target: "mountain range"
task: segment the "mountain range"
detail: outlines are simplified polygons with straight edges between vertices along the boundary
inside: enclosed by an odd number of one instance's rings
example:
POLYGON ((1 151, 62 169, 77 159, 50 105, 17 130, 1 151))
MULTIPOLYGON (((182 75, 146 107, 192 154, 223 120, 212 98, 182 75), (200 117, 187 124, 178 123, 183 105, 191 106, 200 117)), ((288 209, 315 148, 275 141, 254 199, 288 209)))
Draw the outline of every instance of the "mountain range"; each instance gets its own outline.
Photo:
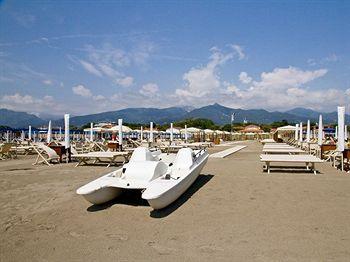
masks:
MULTIPOLYGON (((120 110, 80 116, 71 117, 70 124, 76 126, 80 126, 92 122, 107 122, 111 121, 116 122, 118 118, 122 118, 125 123, 140 123, 145 124, 152 121, 159 124, 165 124, 191 118, 204 118, 209 119, 219 125, 229 124, 231 120, 231 114, 235 112, 235 117, 234 122, 241 122, 245 121, 262 124, 273 123, 271 122, 286 120, 291 123, 305 122, 309 119, 313 122, 317 122, 320 114, 322 114, 324 123, 337 123, 337 112, 327 113, 322 113, 309 109, 301 108, 297 108, 284 112, 275 111, 271 112, 263 109, 249 109, 249 110, 229 108, 218 104, 214 104, 194 109, 190 107, 172 107, 160 109, 156 108, 128 108, 120 110)), ((15 128, 27 127, 30 125, 37 127, 43 125, 47 125, 47 119, 43 119, 34 115, 23 112, 18 112, 6 109, 0 109, 0 125, 9 126, 15 128)), ((63 126, 63 119, 53 120, 53 126, 63 126)), ((346 115, 346 122, 350 122, 350 115, 346 115)))

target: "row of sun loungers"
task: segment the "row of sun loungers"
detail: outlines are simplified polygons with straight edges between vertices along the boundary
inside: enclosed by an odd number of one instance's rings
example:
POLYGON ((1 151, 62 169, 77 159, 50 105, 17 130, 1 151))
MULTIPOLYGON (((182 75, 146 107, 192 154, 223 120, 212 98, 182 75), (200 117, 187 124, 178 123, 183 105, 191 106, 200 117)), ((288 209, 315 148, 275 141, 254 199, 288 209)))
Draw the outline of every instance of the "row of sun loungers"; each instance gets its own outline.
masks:
MULTIPOLYGON (((317 163, 322 163, 323 161, 319 158, 313 155, 311 155, 304 151, 299 148, 289 145, 285 143, 265 143, 262 152, 264 153, 260 155, 260 161, 265 163, 265 168, 268 174, 270 174, 271 166, 272 163, 277 163, 282 164, 283 168, 291 167, 290 164, 305 164, 307 170, 311 170, 315 175, 317 172, 314 165, 317 163)), ((279 168, 282 166, 277 166, 279 168)))

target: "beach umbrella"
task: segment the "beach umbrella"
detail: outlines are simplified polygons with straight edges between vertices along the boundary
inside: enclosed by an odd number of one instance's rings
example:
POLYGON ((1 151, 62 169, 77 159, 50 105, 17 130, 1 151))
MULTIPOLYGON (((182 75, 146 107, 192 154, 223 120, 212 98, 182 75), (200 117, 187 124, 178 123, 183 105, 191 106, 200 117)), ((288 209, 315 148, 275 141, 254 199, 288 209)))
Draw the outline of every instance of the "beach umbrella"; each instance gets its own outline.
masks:
POLYGON ((300 132, 299 137, 299 141, 302 142, 303 140, 303 126, 301 121, 300 123, 300 131, 299 129, 300 132))
POLYGON ((209 134, 215 133, 214 132, 214 131, 210 129, 206 129, 205 128, 204 133, 209 134))
POLYGON ((318 145, 321 146, 323 142, 323 126, 322 115, 319 116, 318 132, 318 145))
POLYGON ((93 139, 93 123, 90 123, 90 140, 92 143, 93 139))
POLYGON ((21 140, 24 141, 25 139, 25 133, 23 129, 21 132, 21 140))
POLYGON ((50 120, 48 125, 47 138, 47 143, 50 143, 51 141, 52 130, 51 125, 51 120, 50 120))
POLYGON ((153 143, 153 122, 150 122, 150 131, 149 142, 153 143))
POLYGON ((187 125, 185 125, 185 140, 187 143, 188 138, 187 125))
MULTIPOLYGON (((338 137, 338 126, 336 126, 335 129, 335 139, 339 138, 338 137)), ((339 121, 339 120, 338 119, 338 121, 339 121)))
POLYGON ((170 126, 170 141, 173 142, 173 123, 171 123, 170 126))
POLYGON ((59 138, 61 141, 62 137, 62 129, 60 125, 59 130, 59 138))
POLYGON ((337 146, 337 150, 342 152, 343 150, 344 152, 345 145, 344 134, 345 128, 344 130, 345 118, 345 107, 338 107, 338 137, 337 146))
POLYGON ((122 119, 118 119, 119 134, 118 135, 120 149, 122 147, 123 137, 122 119))
POLYGON ((347 129, 347 125, 345 125, 344 132, 344 140, 348 140, 348 134, 347 129))
POLYGON ((36 131, 34 131, 33 134, 33 140, 35 143, 36 139, 36 131))
POLYGON ((28 139, 31 140, 32 140, 32 130, 30 125, 29 124, 28 133, 28 139))
POLYGON ((306 138, 306 142, 310 142, 310 120, 308 120, 307 123, 307 129, 306 138))
POLYGON ((300 124, 296 124, 295 135, 295 139, 297 142, 298 138, 299 126, 299 125, 300 124))
POLYGON ((141 126, 140 133, 140 138, 142 142, 143 139, 143 126, 141 126))
POLYGON ((64 116, 65 130, 65 149, 70 148, 70 138, 69 121, 70 116, 69 114, 65 114, 64 116))
POLYGON ((7 129, 6 134, 6 142, 9 143, 10 137, 9 131, 7 129))

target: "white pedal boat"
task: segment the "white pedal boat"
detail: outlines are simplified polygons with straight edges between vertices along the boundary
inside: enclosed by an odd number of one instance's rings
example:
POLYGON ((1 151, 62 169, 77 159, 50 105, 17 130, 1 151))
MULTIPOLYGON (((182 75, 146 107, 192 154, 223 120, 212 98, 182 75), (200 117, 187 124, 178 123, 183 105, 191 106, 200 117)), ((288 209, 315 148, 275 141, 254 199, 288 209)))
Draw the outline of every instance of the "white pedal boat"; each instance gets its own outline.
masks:
POLYGON ((207 151, 203 149, 194 151, 189 148, 182 148, 177 153, 175 161, 166 175, 156 178, 149 183, 146 189, 142 194, 142 198, 148 201, 148 202, 153 209, 160 209, 166 207, 180 197, 193 183, 197 178, 208 160, 209 155, 207 151))
POLYGON ((119 196, 124 190, 131 189, 139 189, 143 191, 142 198, 146 199, 154 209, 162 208, 174 201, 183 193, 187 190, 190 185, 195 181, 206 162, 208 158, 208 154, 205 150, 197 151, 187 148, 180 149, 177 155, 173 154, 169 155, 156 152, 150 152, 148 148, 138 147, 133 153, 128 164, 124 164, 122 168, 101 177, 79 188, 76 192, 92 204, 101 204, 109 201, 119 196))

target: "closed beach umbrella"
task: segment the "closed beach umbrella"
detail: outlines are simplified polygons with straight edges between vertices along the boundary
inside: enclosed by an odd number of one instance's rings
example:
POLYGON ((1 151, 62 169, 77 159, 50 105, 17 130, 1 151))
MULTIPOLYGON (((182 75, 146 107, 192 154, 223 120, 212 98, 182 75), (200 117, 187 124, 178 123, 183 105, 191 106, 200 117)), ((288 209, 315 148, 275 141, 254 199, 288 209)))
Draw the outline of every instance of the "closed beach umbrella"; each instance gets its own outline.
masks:
POLYGON ((344 140, 348 140, 348 134, 347 129, 347 125, 345 125, 344 132, 344 140))
POLYGON ((153 122, 150 122, 150 133, 149 142, 153 143, 153 122))
POLYGON ((119 144, 120 148, 122 146, 123 136, 122 134, 123 130, 122 123, 122 119, 118 119, 118 125, 119 131, 118 129, 119 133, 119 136, 118 134, 119 138, 119 144))
POLYGON ((140 138, 142 142, 143 139, 143 126, 141 126, 140 133, 140 138))
POLYGON ((188 139, 187 126, 188 125, 185 125, 185 139, 186 143, 188 139))
POLYGON ((51 125, 51 120, 50 120, 48 125, 47 138, 47 143, 50 143, 51 141, 52 132, 51 125))
POLYGON ((90 140, 92 143, 93 139, 93 123, 90 123, 90 140))
POLYGON ((173 123, 171 123, 170 126, 170 141, 173 142, 173 123))
POLYGON ((338 107, 338 137, 337 146, 337 150, 342 152, 343 150, 344 152, 345 145, 344 134, 345 128, 344 130, 345 118, 345 107, 338 107))
POLYGON ((303 129, 302 122, 300 122, 300 131, 299 129, 300 132, 299 137, 299 141, 302 142, 303 140, 303 129))
POLYGON ((32 138, 32 130, 30 125, 29 124, 28 133, 28 139, 31 140, 32 138))
POLYGON ((70 138, 69 121, 70 116, 69 114, 65 114, 64 116, 65 128, 65 149, 70 148, 70 138))
MULTIPOLYGON (((338 136, 338 126, 336 126, 335 129, 335 137, 337 140, 338 136)), ((339 119, 338 120, 339 122, 339 119)))
POLYGON ((308 120, 307 123, 307 129, 306 138, 306 142, 310 142, 310 120, 308 120))
POLYGON ((62 129, 63 128, 59 127, 59 138, 61 141, 62 137, 62 129))
POLYGON ((323 126, 322 115, 320 115, 319 118, 318 133, 318 145, 321 146, 323 142, 323 126))
POLYGON ((6 141, 8 144, 10 139, 9 135, 9 132, 7 129, 6 134, 6 141))
POLYGON ((297 142, 298 138, 299 126, 299 125, 300 124, 296 124, 295 135, 295 139, 297 142))
POLYGON ((23 129, 21 132, 21 140, 24 141, 25 139, 25 133, 23 129))

